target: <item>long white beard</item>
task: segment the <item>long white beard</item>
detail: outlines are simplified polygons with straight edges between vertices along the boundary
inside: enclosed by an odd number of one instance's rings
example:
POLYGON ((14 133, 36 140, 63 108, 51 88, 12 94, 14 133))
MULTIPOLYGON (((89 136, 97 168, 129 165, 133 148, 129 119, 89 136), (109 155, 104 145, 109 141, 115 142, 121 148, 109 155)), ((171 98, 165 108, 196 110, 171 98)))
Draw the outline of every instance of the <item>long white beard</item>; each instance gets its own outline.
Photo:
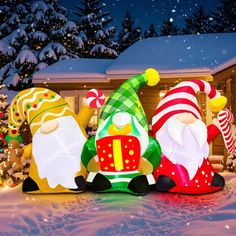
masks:
POLYGON ((55 188, 59 184, 66 188, 78 188, 74 180, 76 173, 80 171, 81 152, 86 139, 83 134, 79 126, 76 122, 72 116, 67 116, 54 119, 59 123, 59 127, 55 130, 48 134, 43 134, 39 128, 33 137, 32 147, 33 145, 33 153, 38 170, 39 176, 41 179, 46 178, 50 187, 55 188))
POLYGON ((168 120, 156 134, 156 137, 161 146, 162 151, 167 158, 174 164, 179 164, 185 167, 189 175, 189 179, 192 180, 196 174, 197 170, 201 166, 204 159, 208 157, 209 153, 209 146, 207 142, 207 129, 205 124, 200 120, 196 120, 194 124, 187 125, 177 120, 175 115, 168 120))

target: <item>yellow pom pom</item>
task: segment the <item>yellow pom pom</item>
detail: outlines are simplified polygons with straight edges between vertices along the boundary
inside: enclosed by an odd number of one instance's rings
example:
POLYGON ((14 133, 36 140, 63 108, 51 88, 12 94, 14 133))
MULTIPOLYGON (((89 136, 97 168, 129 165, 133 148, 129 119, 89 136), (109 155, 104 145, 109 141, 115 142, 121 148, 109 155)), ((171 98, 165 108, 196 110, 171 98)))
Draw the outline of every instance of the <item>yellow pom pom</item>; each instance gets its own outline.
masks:
POLYGON ((225 96, 221 96, 215 99, 210 100, 209 104, 208 105, 209 109, 213 112, 217 112, 223 109, 225 106, 227 102, 227 98, 225 96))
POLYGON ((155 86, 160 80, 160 76, 157 70, 156 70, 152 68, 148 68, 145 72, 146 77, 148 81, 147 84, 149 86, 155 86))

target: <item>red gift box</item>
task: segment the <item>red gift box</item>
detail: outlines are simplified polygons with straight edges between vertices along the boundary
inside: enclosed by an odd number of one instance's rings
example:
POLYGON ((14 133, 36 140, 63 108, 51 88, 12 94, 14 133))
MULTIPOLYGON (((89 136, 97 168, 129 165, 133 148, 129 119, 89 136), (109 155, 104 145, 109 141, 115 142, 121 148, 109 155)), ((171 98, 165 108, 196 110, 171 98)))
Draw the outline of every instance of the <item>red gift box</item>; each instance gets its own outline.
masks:
POLYGON ((138 169, 140 160, 140 143, 138 139, 134 136, 120 135, 115 136, 108 136, 100 139, 96 141, 96 145, 101 171, 114 172, 120 172, 135 171, 138 169))

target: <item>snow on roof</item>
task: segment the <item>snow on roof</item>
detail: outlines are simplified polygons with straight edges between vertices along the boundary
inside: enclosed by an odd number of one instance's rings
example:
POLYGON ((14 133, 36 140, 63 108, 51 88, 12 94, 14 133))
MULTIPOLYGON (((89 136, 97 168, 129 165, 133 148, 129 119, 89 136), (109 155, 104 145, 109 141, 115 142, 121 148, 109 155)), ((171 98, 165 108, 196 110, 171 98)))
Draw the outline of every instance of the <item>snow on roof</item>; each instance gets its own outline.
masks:
POLYGON ((176 73, 180 72, 184 73, 200 72, 200 71, 212 74, 218 72, 217 68, 220 66, 222 70, 222 63, 226 66, 229 65, 228 60, 232 64, 236 64, 236 33, 221 33, 219 34, 187 35, 159 37, 145 39, 136 43, 123 52, 105 72, 109 75, 120 75, 125 74, 125 75, 141 73, 149 67, 154 67, 161 73, 176 73))
POLYGON ((213 75, 231 66, 236 65, 236 33, 220 33, 218 34, 188 35, 168 36, 145 39, 136 43, 123 52, 119 57, 114 60, 108 59, 71 59, 60 61, 34 74, 33 78, 35 83, 40 83, 45 81, 50 82, 75 82, 78 78, 82 82, 108 81, 110 79, 125 79, 136 74, 143 73, 147 68, 152 67, 157 69, 160 73, 162 78, 195 77, 204 77, 211 80, 213 75), (52 81, 48 80, 53 79, 52 81))
POLYGON ((35 82, 42 82, 39 80, 42 80, 47 79, 50 84, 50 79, 54 79, 53 80, 54 83, 56 79, 61 80, 62 80, 66 79, 66 83, 74 80, 75 79, 84 79, 91 80, 91 82, 96 82, 92 80, 106 81, 106 76, 105 72, 108 67, 114 62, 114 60, 108 59, 69 59, 65 60, 59 61, 58 62, 44 69, 37 72, 33 75, 33 78, 35 82))

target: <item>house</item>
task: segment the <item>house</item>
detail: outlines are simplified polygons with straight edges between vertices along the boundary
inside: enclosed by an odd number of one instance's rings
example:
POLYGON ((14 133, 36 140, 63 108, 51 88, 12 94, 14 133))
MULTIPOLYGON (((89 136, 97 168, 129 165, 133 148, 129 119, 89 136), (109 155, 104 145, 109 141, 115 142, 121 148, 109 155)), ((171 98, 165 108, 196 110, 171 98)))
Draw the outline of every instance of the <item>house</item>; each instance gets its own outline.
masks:
MULTIPOLYGON (((85 96, 87 90, 94 88, 102 89, 107 97, 125 80, 137 74, 142 73, 149 67, 153 67, 159 71, 161 78, 160 83, 154 87, 143 87, 139 92, 140 98, 150 123, 154 111, 161 97, 172 87, 182 80, 200 79, 210 81, 222 94, 227 96, 228 100, 227 106, 236 115, 236 33, 224 33, 220 34, 184 35, 150 38, 139 41, 127 49, 116 59, 71 59, 60 61, 40 71, 36 72, 33 76, 33 81, 36 86, 40 86, 47 87, 61 94, 77 113, 85 96)), ((199 104, 204 120, 207 124, 211 123, 214 114, 209 111, 206 106, 208 99, 203 93, 198 95, 199 104)), ((222 138, 218 137, 213 143, 211 152, 216 155, 223 155, 224 153, 222 138)), ((92 119, 92 124, 96 124, 99 116, 99 110, 92 119)))

